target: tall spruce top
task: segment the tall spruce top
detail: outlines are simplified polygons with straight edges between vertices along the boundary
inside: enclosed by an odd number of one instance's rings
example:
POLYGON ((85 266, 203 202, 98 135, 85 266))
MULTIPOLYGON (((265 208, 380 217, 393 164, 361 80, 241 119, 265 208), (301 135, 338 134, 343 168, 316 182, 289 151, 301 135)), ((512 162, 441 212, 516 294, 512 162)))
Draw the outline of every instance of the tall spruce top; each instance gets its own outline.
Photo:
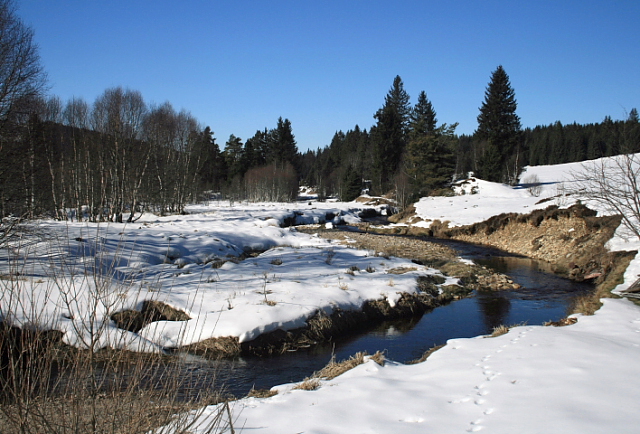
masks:
POLYGON ((513 134, 521 130, 520 119, 516 113, 517 103, 515 97, 515 93, 511 86, 509 77, 501 65, 492 73, 490 82, 485 92, 485 99, 480 109, 480 113, 477 118, 478 122, 478 128, 476 133, 481 140, 494 140, 501 136, 513 134))

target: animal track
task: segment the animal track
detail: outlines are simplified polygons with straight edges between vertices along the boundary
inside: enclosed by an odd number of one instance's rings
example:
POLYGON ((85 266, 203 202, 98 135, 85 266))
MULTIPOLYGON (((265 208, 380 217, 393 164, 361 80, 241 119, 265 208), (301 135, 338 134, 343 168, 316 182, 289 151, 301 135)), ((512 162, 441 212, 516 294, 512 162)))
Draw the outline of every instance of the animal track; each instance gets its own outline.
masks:
POLYGON ((483 419, 478 419, 470 423, 470 428, 466 431, 471 432, 477 432, 483 429, 483 427, 481 424, 483 421, 483 419))

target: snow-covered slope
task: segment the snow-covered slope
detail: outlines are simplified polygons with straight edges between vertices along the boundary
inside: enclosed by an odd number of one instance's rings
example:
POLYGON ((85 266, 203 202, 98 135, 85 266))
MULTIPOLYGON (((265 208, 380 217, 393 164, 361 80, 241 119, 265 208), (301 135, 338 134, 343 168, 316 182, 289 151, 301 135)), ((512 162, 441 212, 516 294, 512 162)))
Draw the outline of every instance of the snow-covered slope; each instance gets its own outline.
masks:
MULTIPOLYGON (((268 399, 246 398, 234 404, 236 432, 251 433, 424 433, 443 434, 472 432, 533 434, 571 432, 583 434, 618 433, 636 434, 640 420, 636 407, 640 385, 636 371, 637 360, 640 356, 640 308, 625 300, 605 300, 604 306, 593 317, 581 317, 575 325, 563 328, 522 326, 511 329, 508 334, 493 338, 454 339, 424 362, 416 365, 388 364, 382 367, 370 361, 330 381, 323 381, 320 388, 314 391, 292 390, 292 384, 276 387, 280 394, 268 399)), ((215 414, 216 407, 208 409, 215 414)))

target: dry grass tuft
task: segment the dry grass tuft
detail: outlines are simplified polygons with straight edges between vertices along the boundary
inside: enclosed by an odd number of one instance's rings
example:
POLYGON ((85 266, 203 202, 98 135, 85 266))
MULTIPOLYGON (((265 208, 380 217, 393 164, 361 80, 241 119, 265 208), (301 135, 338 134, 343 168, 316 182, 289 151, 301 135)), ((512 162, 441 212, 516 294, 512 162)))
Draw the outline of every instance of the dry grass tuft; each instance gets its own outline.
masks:
POLYGON ((340 362, 336 362, 335 357, 323 368, 321 370, 314 374, 314 377, 330 380, 346 372, 363 363, 368 359, 374 360, 378 364, 382 366, 384 365, 384 354, 379 351, 369 357, 366 352, 359 352, 347 359, 340 362))
POLYGON ((293 390, 299 390, 312 391, 318 389, 320 385, 320 379, 318 378, 308 378, 304 380, 304 381, 293 387, 293 390))
POLYGON ((398 275, 413 271, 417 271, 417 267, 398 267, 396 268, 390 269, 386 272, 389 274, 393 274, 398 275))
POLYGON ((434 353, 438 350, 446 346, 446 344, 441 344, 443 345, 438 345, 433 347, 428 350, 418 359, 409 362, 406 364, 414 364, 421 363, 425 361, 434 353))
POLYGON ((571 325, 577 323, 578 319, 574 317, 570 317, 572 318, 564 318, 557 321, 550 321, 546 322, 542 325, 547 326, 561 327, 571 325))
POLYGON ((584 315, 593 315, 602 305, 600 299, 603 294, 596 292, 597 293, 588 294, 577 297, 574 301, 571 311, 573 313, 580 313, 584 315))
POLYGON ((500 325, 496 327, 494 327, 493 332, 488 336, 493 337, 497 337, 508 333, 510 327, 504 325, 500 325))
POLYGON ((278 390, 260 389, 250 389, 252 390, 248 393, 247 397, 264 398, 268 398, 274 396, 278 394, 278 390))
POLYGON ((294 387, 293 390, 315 390, 320 387, 320 379, 331 380, 363 363, 368 360, 372 360, 381 366, 384 366, 385 360, 384 354, 378 350, 376 353, 370 356, 365 352, 359 352, 347 359, 337 363, 334 356, 326 366, 294 387))

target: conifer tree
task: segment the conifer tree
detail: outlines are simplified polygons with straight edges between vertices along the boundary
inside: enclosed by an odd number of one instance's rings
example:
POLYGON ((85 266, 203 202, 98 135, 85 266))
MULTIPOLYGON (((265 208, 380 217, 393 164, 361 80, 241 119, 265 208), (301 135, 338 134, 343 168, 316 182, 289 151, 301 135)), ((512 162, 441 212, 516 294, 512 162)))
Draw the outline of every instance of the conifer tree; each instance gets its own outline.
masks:
POLYGON ((342 178, 341 189, 341 200, 346 201, 352 201, 359 197, 362 190, 362 179, 358 173, 353 167, 352 165, 348 165, 345 170, 342 178))
POLYGON ((377 188, 382 192, 388 189, 394 174, 398 170, 406 142, 406 136, 410 111, 409 97, 404 88, 401 78, 397 75, 392 86, 385 98, 385 105, 377 111, 374 117, 378 121, 372 129, 371 135, 374 148, 374 169, 376 173, 376 180, 377 188))
POLYGON ((291 122, 287 119, 283 120, 280 116, 275 133, 276 143, 275 141, 274 160, 277 163, 289 162, 296 166, 296 157, 298 153, 297 145, 292 130, 291 122))
POLYGON ((237 176, 241 176, 244 174, 245 170, 242 165, 243 149, 242 139, 231 134, 225 145, 224 155, 228 169, 228 177, 230 181, 237 176))
POLYGON ((481 107, 478 117, 478 128, 475 133, 477 139, 484 144, 484 152, 479 161, 480 176, 490 181, 512 183, 516 182, 524 160, 520 154, 521 130, 520 120, 516 112, 517 104, 514 91, 511 86, 508 76, 501 65, 492 73, 490 82, 485 92, 485 99, 481 107))
POLYGON ((456 140, 454 133, 458 123, 451 125, 444 124, 436 128, 432 132, 415 137, 408 143, 405 159, 405 171, 409 178, 413 192, 417 197, 428 195, 450 183, 454 174, 456 166, 456 156, 455 152, 456 140))
POLYGON ((435 130, 437 121, 436 114, 432 104, 428 99, 424 90, 419 95, 418 100, 412 111, 411 111, 409 123, 409 134, 411 139, 428 134, 432 134, 435 130))

